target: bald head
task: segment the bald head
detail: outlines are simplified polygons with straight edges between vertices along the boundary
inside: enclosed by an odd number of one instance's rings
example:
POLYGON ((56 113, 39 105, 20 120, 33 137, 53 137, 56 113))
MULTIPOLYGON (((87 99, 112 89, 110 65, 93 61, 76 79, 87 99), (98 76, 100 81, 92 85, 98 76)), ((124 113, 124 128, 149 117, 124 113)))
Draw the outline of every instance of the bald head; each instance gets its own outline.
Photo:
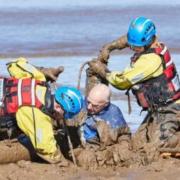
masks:
POLYGON ((93 102, 96 103, 100 103, 109 102, 110 100, 111 92, 108 86, 107 86, 103 84, 99 84, 95 86, 94 86, 89 93, 88 98, 89 99, 93 102))

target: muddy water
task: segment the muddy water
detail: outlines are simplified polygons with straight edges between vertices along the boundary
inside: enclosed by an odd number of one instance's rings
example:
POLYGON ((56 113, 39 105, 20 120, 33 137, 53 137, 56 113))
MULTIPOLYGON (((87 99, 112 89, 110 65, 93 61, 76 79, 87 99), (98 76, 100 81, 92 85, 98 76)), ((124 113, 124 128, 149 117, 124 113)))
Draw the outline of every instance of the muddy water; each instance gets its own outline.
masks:
MULTIPOLYGON (((6 57, 27 56, 37 56, 35 57, 44 56, 63 56, 92 55, 97 54, 99 49, 106 43, 111 41, 122 35, 127 33, 128 27, 131 19, 141 15, 151 18, 155 23, 157 28, 157 32, 161 40, 167 44, 173 51, 180 51, 180 39, 178 35, 180 32, 179 28, 177 28, 180 23, 180 4, 176 2, 174 4, 170 2, 165 4, 163 0, 157 0, 158 5, 147 3, 144 1, 138 4, 131 1, 130 3, 118 1, 103 3, 99 2, 99 6, 94 6, 90 3, 85 3, 85 1, 80 2, 88 5, 78 7, 78 4, 72 7, 70 1, 68 6, 60 7, 67 3, 57 1, 49 7, 40 6, 45 3, 37 3, 37 6, 33 7, 27 5, 22 8, 19 8, 19 4, 4 3, 5 7, 0 6, 0 37, 1 47, 0 56, 6 57), (58 2, 59 6, 55 6, 58 2)), ((72 4, 76 4, 74 0, 72 4)), ((26 2, 21 0, 23 3, 26 2)))

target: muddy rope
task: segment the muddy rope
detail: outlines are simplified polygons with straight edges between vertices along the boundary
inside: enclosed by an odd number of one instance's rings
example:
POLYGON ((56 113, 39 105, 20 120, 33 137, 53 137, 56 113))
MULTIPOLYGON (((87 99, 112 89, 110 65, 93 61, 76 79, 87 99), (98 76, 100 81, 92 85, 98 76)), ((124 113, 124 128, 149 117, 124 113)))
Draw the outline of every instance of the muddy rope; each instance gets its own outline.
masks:
MULTIPOLYGON (((81 87, 80 86, 82 73, 85 66, 89 64, 88 63, 91 61, 87 61, 83 63, 80 68, 79 71, 78 79, 77 88, 78 89, 80 90, 81 87)), ((86 82, 88 82, 90 81, 87 81, 87 79, 90 80, 90 78, 93 82, 94 83, 98 83, 93 80, 95 76, 99 81, 100 82, 104 84, 108 85, 108 82, 107 81, 100 78, 98 78, 100 77, 94 74, 93 76, 89 77, 87 73, 86 75, 86 82)), ((131 104, 130 93, 129 94, 130 89, 128 89, 125 94, 127 95, 128 99, 127 98, 128 104, 128 114, 131 114, 132 110, 131 104)), ((90 89, 86 83, 85 89, 86 93, 86 95, 88 94, 90 89)), ((101 61, 99 60, 97 59, 97 61, 101 61)))
POLYGON ((82 74, 83 70, 85 66, 86 65, 87 65, 89 61, 87 61, 83 63, 80 68, 78 76, 78 80, 77 89, 79 89, 80 91, 80 86, 82 74))

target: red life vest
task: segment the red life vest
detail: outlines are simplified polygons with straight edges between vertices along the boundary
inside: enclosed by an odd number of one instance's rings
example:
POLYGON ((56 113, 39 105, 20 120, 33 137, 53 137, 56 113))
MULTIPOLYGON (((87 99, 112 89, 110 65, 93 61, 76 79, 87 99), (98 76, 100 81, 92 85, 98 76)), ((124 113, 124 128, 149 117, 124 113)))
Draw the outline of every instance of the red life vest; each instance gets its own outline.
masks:
POLYGON ((162 44, 162 47, 154 48, 150 49, 144 53, 137 56, 137 54, 132 58, 131 63, 133 63, 137 61, 140 56, 146 54, 151 53, 155 53, 161 57, 163 66, 163 74, 155 78, 152 78, 140 84, 135 85, 132 89, 133 92, 136 96, 139 105, 143 107, 143 109, 154 108, 161 107, 159 106, 164 106, 176 100, 180 99, 180 82, 179 77, 177 73, 176 68, 172 60, 169 52, 167 48, 167 47, 162 44))
POLYGON ((0 111, 0 115, 3 116, 8 115, 12 115, 16 113, 19 107, 24 106, 31 106, 36 107, 42 110, 47 109, 46 107, 46 103, 45 105, 40 101, 36 95, 36 89, 37 85, 46 86, 48 90, 48 88, 45 82, 40 81, 33 79, 28 78, 24 79, 8 78, 1 78, 0 81, 0 107, 1 105, 0 111))

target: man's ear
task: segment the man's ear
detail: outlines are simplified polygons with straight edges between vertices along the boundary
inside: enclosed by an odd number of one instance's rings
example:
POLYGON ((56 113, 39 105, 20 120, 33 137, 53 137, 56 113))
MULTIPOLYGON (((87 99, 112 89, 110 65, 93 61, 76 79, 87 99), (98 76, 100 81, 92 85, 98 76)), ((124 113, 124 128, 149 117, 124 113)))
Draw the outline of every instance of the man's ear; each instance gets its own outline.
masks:
POLYGON ((63 111, 60 105, 56 103, 55 104, 54 106, 56 111, 58 112, 62 112, 63 111))

